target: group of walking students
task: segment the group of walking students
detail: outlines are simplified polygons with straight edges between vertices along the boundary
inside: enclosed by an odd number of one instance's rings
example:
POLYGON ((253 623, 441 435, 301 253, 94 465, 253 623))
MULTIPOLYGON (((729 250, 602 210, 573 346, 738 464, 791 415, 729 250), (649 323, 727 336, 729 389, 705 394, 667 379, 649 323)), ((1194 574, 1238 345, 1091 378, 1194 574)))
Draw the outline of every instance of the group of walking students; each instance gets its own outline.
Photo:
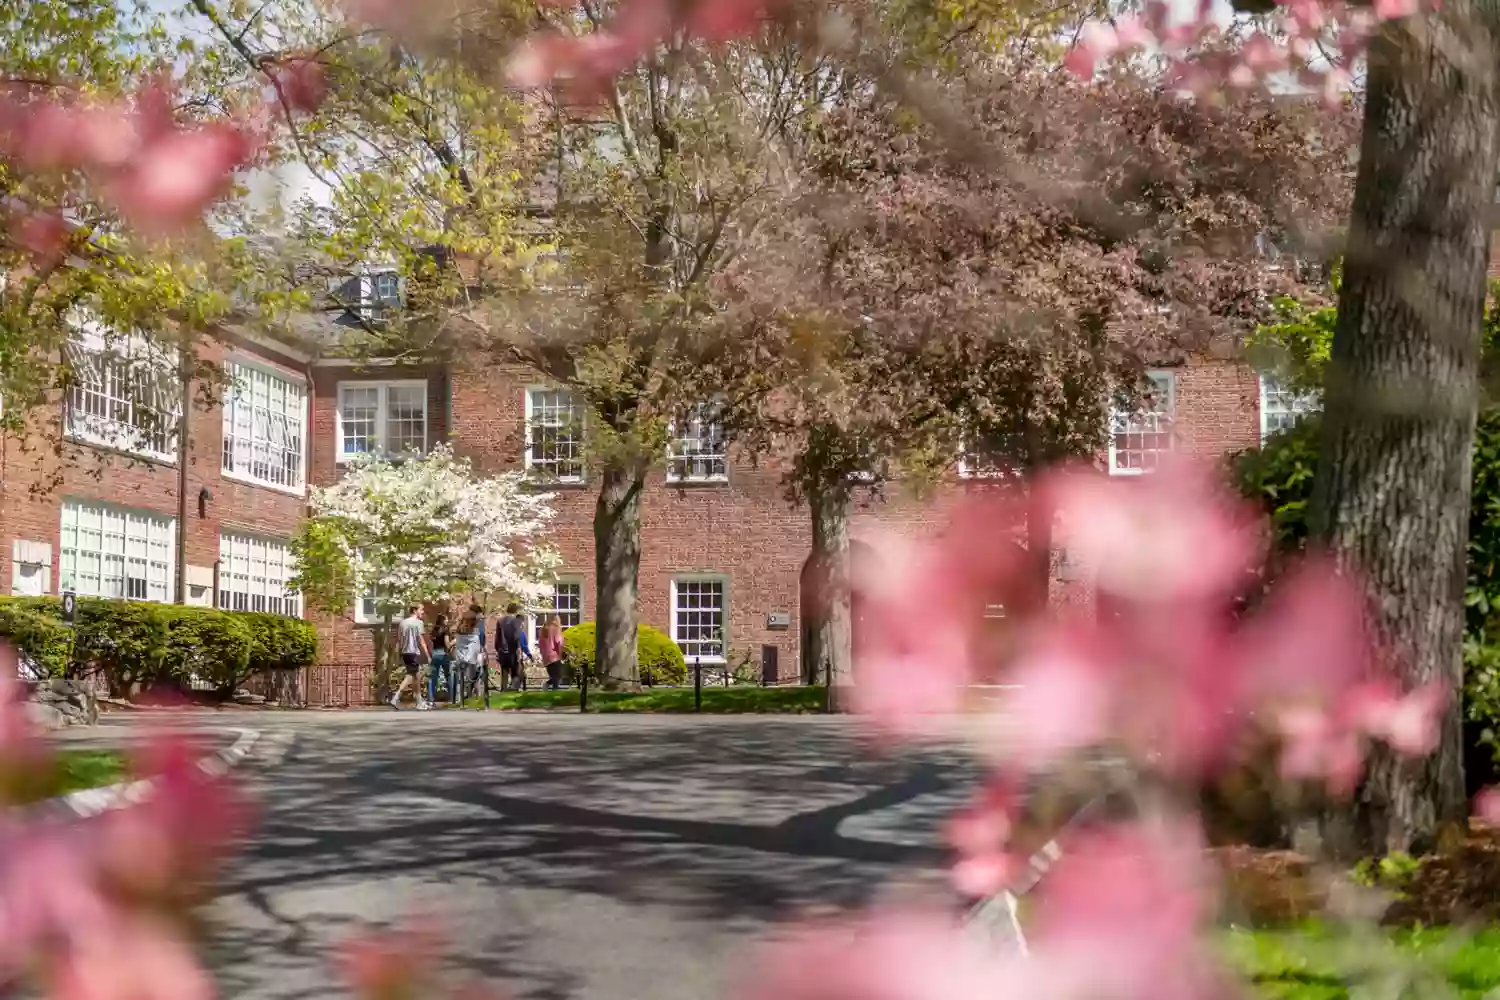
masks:
MULTIPOLYGON (((412 694, 419 710, 430 709, 436 700, 440 679, 451 703, 458 704, 479 689, 488 669, 485 614, 482 606, 475 602, 451 624, 446 614, 437 614, 429 634, 421 605, 411 605, 398 627, 399 646, 406 674, 389 703, 398 710, 408 693, 412 694), (425 696, 421 684, 422 666, 429 666, 425 696)), ((532 662, 539 658, 547 673, 547 689, 560 689, 565 645, 560 617, 552 614, 537 635, 537 656, 529 648, 527 623, 518 604, 510 603, 496 628, 494 649, 501 675, 501 690, 524 690, 527 684, 522 662, 532 662)))

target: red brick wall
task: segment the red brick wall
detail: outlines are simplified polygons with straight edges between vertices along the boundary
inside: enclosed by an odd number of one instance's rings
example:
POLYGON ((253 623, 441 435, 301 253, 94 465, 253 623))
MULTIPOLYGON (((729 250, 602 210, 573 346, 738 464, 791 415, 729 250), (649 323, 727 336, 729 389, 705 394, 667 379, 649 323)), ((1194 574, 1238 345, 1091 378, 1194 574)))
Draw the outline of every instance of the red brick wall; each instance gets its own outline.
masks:
MULTIPOLYGON (((670 587, 674 575, 721 574, 727 578, 729 659, 749 654, 758 662, 761 644, 777 645, 781 672, 794 672, 800 648, 796 621, 800 572, 810 544, 810 524, 806 513, 789 506, 775 468, 763 462, 758 468, 742 456, 732 455, 727 484, 668 485, 663 469, 653 470, 642 503, 642 552, 639 579, 640 620, 670 634, 670 587), (767 630, 766 617, 770 611, 789 611, 795 618, 791 630, 767 630)), ((522 467, 524 455, 523 429, 526 387, 542 382, 516 366, 455 372, 452 391, 453 443, 457 453, 468 456, 480 470, 491 473, 522 467)), ((597 490, 590 485, 554 487, 556 511, 554 542, 564 557, 563 573, 581 579, 585 620, 593 620, 595 582, 592 525, 597 490)))
MULTIPOLYGON (((434 366, 382 365, 357 366, 332 365, 315 368, 311 428, 312 469, 309 477, 315 486, 335 483, 343 472, 337 460, 338 442, 338 385, 342 382, 364 382, 425 380, 427 384, 427 442, 429 447, 445 441, 448 436, 448 379, 444 369, 434 366)), ((337 618, 315 618, 320 632, 320 661, 332 669, 368 675, 374 656, 373 634, 375 626, 355 623, 352 608, 337 618)), ((359 688, 341 676, 336 686, 340 692, 359 688)))
MULTIPOLYGON (((61 508, 66 498, 102 501, 176 518, 178 511, 178 469, 175 463, 161 463, 62 440, 62 402, 60 396, 35 409, 29 418, 31 432, 24 438, 8 435, 0 444, 0 590, 9 594, 12 575, 12 542, 17 539, 49 543, 53 546, 52 592, 58 591, 61 508)), ((285 539, 294 533, 305 511, 304 497, 228 479, 221 474, 222 408, 202 405, 195 388, 189 436, 186 536, 187 563, 211 567, 219 558, 219 529, 227 527, 285 539), (212 493, 200 517, 198 496, 204 486, 212 493)), ((293 379, 305 379, 300 363, 264 347, 232 340, 204 342, 199 353, 204 360, 216 363, 235 357, 267 364, 293 379)))

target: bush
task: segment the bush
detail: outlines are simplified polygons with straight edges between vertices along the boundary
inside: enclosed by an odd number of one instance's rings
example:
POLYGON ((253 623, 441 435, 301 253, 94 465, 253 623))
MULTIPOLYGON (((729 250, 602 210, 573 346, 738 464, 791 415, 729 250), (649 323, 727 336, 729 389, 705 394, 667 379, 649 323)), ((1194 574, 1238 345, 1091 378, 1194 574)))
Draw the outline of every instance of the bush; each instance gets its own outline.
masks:
POLYGON ((37 610, 10 603, 0 604, 0 635, 8 636, 46 677, 62 677, 67 671, 73 631, 60 621, 37 610))
POLYGON ((318 647, 316 630, 312 624, 301 619, 266 613, 237 613, 232 616, 242 620, 250 627, 252 634, 252 646, 248 669, 250 673, 283 669, 295 669, 310 665, 316 660, 318 647))
POLYGON ((74 626, 70 628, 61 622, 61 599, 54 597, 36 598, 0 598, 0 634, 9 636, 50 675, 101 674, 112 694, 124 696, 156 684, 185 683, 193 676, 227 693, 255 671, 302 667, 316 657, 316 633, 311 623, 278 615, 227 612, 212 608, 87 598, 79 598, 74 626))
MULTIPOLYGON (((643 623, 638 627, 637 650, 641 683, 668 684, 684 684, 687 679, 687 665, 680 648, 665 634, 643 623)), ((596 626, 590 621, 567 629, 564 633, 565 649, 568 665, 574 672, 585 672, 592 682, 600 680, 595 660, 596 626)))
POLYGON ((242 616, 224 612, 212 608, 163 605, 157 612, 165 628, 166 640, 159 678, 185 683, 191 678, 211 685, 220 691, 229 692, 248 675, 254 632, 242 616))

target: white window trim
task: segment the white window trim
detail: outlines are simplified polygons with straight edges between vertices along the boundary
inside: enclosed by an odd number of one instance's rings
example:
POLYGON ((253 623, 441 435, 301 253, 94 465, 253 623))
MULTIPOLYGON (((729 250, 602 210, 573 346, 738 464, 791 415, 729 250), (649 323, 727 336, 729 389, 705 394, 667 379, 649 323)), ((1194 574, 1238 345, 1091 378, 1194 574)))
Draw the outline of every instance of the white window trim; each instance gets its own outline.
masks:
POLYGON ((970 453, 967 440, 961 439, 959 443, 959 455, 957 463, 957 473, 960 478, 979 480, 994 480, 1017 479, 1023 478, 1020 470, 1015 468, 979 468, 970 465, 970 453))
MULTIPOLYGON (((552 473, 547 466, 537 464, 532 453, 533 394, 565 392, 573 399, 572 405, 574 409, 579 409, 578 403, 571 390, 563 387, 538 383, 524 386, 523 462, 526 474, 536 476, 544 483, 562 485, 584 485, 588 477, 587 462, 581 457, 579 461, 580 473, 575 476, 558 476, 552 473)), ((580 437, 579 444, 581 448, 587 448, 587 429, 586 417, 579 420, 580 437)))
MULTIPOLYGON (((1136 476, 1146 474, 1151 470, 1131 468, 1121 468, 1117 466, 1117 452, 1114 440, 1116 422, 1122 415, 1112 404, 1109 408, 1109 422, 1108 469, 1109 475, 1124 476, 1136 476)), ((1148 378, 1164 377, 1166 381, 1166 412, 1169 428, 1176 423, 1176 372, 1170 369, 1151 369, 1146 372, 1148 378)), ((1169 429, 1170 449, 1175 451, 1176 442, 1174 429, 1169 429)))
MULTIPOLYGON (((677 611, 678 591, 679 584, 689 582, 720 582, 723 588, 723 599, 721 613, 723 621, 720 640, 721 654, 717 656, 702 656, 697 658, 701 663, 716 665, 727 663, 730 646, 730 617, 731 585, 728 575, 713 573, 677 573, 671 578, 669 598, 669 622, 671 639, 681 647, 678 637, 677 611)), ((695 657, 684 654, 690 669, 695 657)))
MULTIPOLYGON (((211 606, 223 610, 233 610, 219 604, 229 566, 225 551, 226 542, 232 539, 259 542, 280 547, 284 552, 284 566, 290 570, 290 575, 294 577, 297 571, 296 562, 289 539, 254 531, 238 530, 231 527, 220 529, 219 568, 219 585, 212 598, 211 606)), ((300 592, 293 590, 284 590, 282 597, 286 601, 286 594, 296 594, 297 615, 280 614, 286 617, 304 618, 304 603, 300 592)), ((263 613, 276 614, 267 608, 263 613)), ((265 596, 269 602, 269 591, 265 596)))
MULTIPOLYGON (((1263 444, 1272 432, 1268 426, 1267 415, 1268 381, 1276 381, 1275 376, 1262 373, 1258 375, 1259 397, 1258 407, 1260 430, 1260 440, 1263 444)), ((1293 413, 1305 414, 1318 412, 1321 408, 1321 400, 1314 394, 1297 394, 1287 393, 1299 402, 1308 404, 1305 409, 1297 410, 1294 403, 1293 413)))
MULTIPOLYGON (((373 615, 366 615, 363 610, 365 597, 371 596, 371 592, 355 594, 353 613, 353 621, 358 624, 365 625, 384 625, 384 620, 378 609, 373 615)), ((404 615, 404 609, 398 609, 393 618, 393 623, 398 622, 404 615)))
MULTIPOLYGON (((681 476, 673 471, 678 458, 674 449, 678 438, 675 419, 669 422, 668 427, 669 440, 667 445, 665 481, 675 485, 719 485, 729 482, 729 468, 730 464, 728 442, 722 431, 722 418, 716 418, 713 422, 719 425, 721 442, 724 448, 723 456, 725 471, 721 474, 702 476, 691 475, 681 476)), ((695 408, 709 408, 722 411, 723 397, 716 397, 704 403, 697 404, 695 408)))
MULTIPOLYGON (((181 431, 181 385, 176 383, 173 395, 173 409, 165 413, 167 448, 163 450, 136 444, 127 439, 132 435, 96 433, 85 427, 74 427, 72 388, 63 394, 63 428, 65 438, 78 443, 121 453, 134 455, 174 467, 178 460, 178 441, 181 431)), ((83 350, 102 353, 112 347, 131 353, 143 345, 154 351, 160 351, 176 366, 181 356, 175 347, 158 343, 138 333, 123 334, 106 332, 97 322, 75 316, 72 320, 72 331, 68 347, 79 342, 83 350)), ((139 404, 131 400, 132 409, 139 404)))
MULTIPOLYGON (((544 618, 555 612, 555 608, 531 608, 527 610, 529 639, 533 653, 539 656, 537 640, 544 618)), ((554 579, 554 588, 558 585, 572 585, 578 587, 579 623, 587 622, 584 580, 581 575, 563 574, 554 579)), ((564 630, 571 626, 564 625, 564 630)))
MULTIPOLYGON (((64 562, 63 519, 68 504, 78 507, 95 507, 116 512, 124 516, 135 515, 160 521, 168 527, 166 596, 160 601, 154 601, 150 598, 111 597, 100 594, 89 594, 77 589, 76 555, 72 586, 80 596, 91 596, 106 600, 137 600, 150 603, 171 603, 175 594, 178 569, 177 546, 177 517, 111 502, 88 499, 64 498, 58 514, 57 572, 55 582, 56 592, 59 596, 63 591, 64 562)), ((103 580, 101 560, 101 585, 103 580)))
POLYGON ((425 454, 430 450, 431 434, 431 416, 427 379, 396 379, 392 380, 354 380, 338 382, 335 391, 335 444, 336 464, 344 465, 361 453, 344 453, 344 436, 343 395, 346 388, 379 388, 380 395, 377 407, 376 438, 377 446, 374 454, 389 458, 402 457, 387 453, 385 441, 389 417, 388 392, 389 388, 404 388, 421 387, 422 393, 424 432, 421 453, 425 454))
MULTIPOLYGON (((258 359, 235 355, 225 358, 225 367, 232 365, 259 370, 288 383, 300 386, 303 391, 303 404, 301 485, 293 487, 264 480, 249 474, 223 468, 221 455, 221 474, 223 478, 256 486, 299 497, 306 497, 308 489, 308 473, 311 461, 311 403, 312 393, 305 377, 291 373, 258 359)), ((337 418, 341 422, 342 412, 340 407, 337 418)), ((341 433, 338 439, 340 448, 343 440, 341 433)))

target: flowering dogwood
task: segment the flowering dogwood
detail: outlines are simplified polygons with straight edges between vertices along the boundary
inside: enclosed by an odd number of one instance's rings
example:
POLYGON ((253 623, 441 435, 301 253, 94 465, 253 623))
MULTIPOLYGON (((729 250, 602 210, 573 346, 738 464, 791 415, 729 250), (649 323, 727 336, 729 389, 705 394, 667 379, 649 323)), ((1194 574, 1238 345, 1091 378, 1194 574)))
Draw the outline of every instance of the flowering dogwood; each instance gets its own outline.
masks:
POLYGON ((441 445, 425 456, 394 460, 370 456, 356 458, 338 484, 312 490, 313 516, 299 540, 300 571, 297 583, 313 605, 340 614, 364 595, 373 595, 381 617, 390 619, 405 605, 448 598, 471 592, 500 592, 531 602, 545 595, 559 560, 542 536, 553 514, 552 495, 526 489, 518 472, 487 478, 476 477, 469 462, 441 445))

